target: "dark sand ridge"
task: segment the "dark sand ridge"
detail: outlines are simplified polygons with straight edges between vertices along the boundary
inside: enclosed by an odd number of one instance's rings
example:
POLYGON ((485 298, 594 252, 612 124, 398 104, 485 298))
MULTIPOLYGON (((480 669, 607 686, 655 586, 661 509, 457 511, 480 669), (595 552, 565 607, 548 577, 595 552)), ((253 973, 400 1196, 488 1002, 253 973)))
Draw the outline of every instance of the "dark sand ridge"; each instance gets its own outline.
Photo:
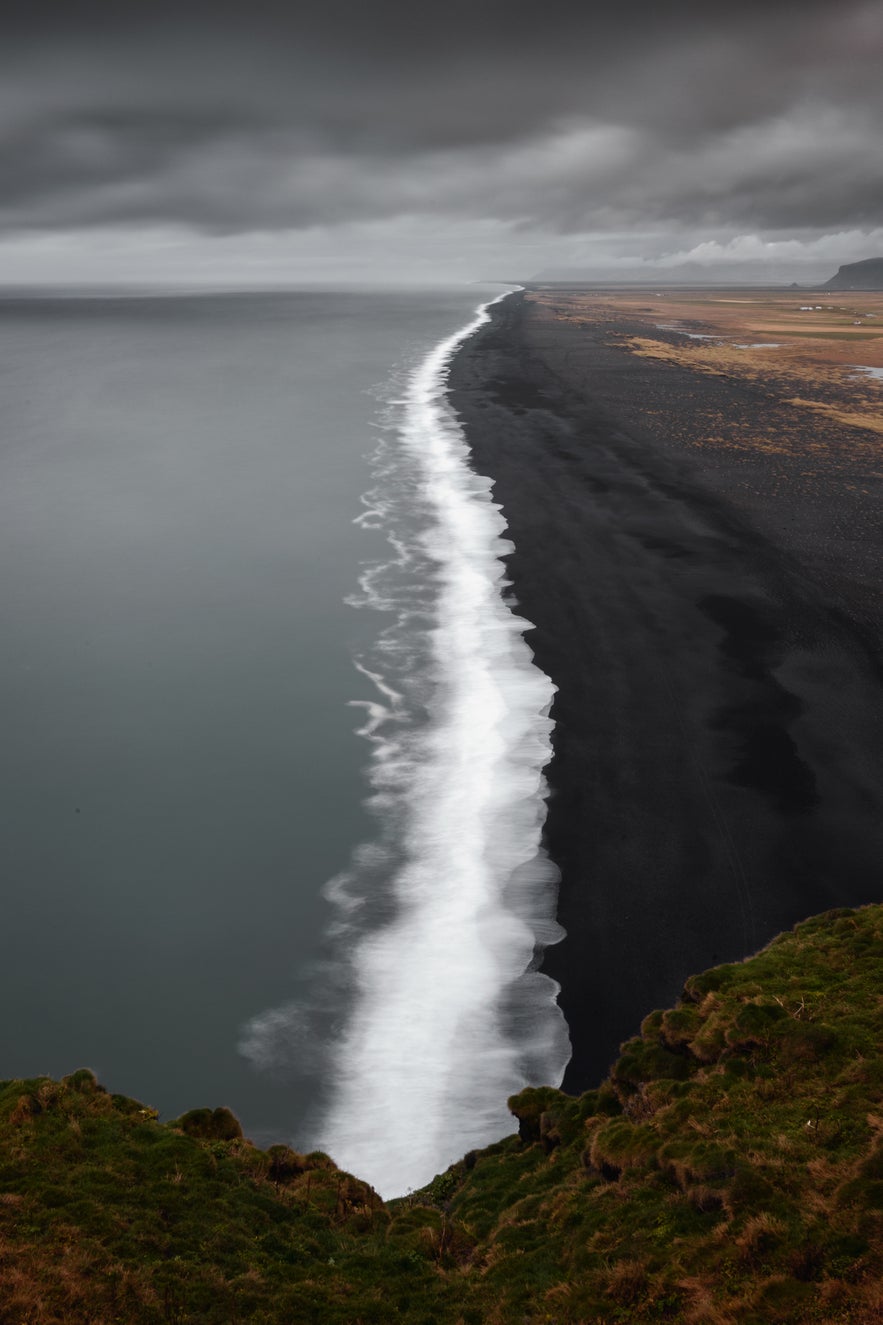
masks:
POLYGON ((646 335, 646 324, 626 323, 614 310, 593 321, 562 318, 543 296, 515 295, 495 308, 492 323, 464 345, 451 368, 452 399, 464 422, 477 470, 492 476, 516 549, 508 562, 516 601, 536 628, 528 636, 539 663, 558 687, 546 846, 562 874, 558 913, 568 937, 546 953, 544 968, 559 981, 574 1050, 564 1087, 575 1091, 597 1083, 619 1046, 651 1009, 672 1002, 688 973, 747 955, 799 919, 830 907, 880 900, 883 853, 883 637, 874 591, 883 562, 865 475, 848 482, 850 432, 803 411, 806 440, 843 456, 847 471, 807 466, 800 447, 702 448, 714 420, 754 419, 761 440, 775 427, 778 388, 630 354, 624 337, 646 335))

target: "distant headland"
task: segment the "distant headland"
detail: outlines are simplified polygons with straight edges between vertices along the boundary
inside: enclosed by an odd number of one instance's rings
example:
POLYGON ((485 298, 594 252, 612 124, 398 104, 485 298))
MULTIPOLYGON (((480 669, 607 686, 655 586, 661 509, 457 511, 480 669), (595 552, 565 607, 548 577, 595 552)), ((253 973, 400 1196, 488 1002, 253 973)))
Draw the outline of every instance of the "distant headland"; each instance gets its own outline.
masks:
POLYGON ((851 290, 862 291, 874 291, 883 290, 883 256, 842 265, 836 274, 822 288, 830 290, 845 291, 851 290))

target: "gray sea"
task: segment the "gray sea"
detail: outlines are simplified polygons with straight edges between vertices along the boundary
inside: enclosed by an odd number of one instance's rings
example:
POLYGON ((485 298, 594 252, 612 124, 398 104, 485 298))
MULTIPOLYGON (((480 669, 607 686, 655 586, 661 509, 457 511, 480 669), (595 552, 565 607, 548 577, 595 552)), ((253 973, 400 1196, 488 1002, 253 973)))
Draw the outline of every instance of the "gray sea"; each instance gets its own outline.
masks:
MULTIPOLYGON (((550 982, 533 975, 505 1016, 500 1010, 537 942, 553 941, 554 885, 538 853, 551 691, 520 637, 523 626, 501 602, 503 528, 485 481, 476 482, 443 399, 445 346, 498 291, 472 287, 453 291, 0 298, 0 609, 3 617, 0 875, 2 879, 0 1076, 60 1075, 88 1065, 111 1090, 134 1096, 170 1117, 195 1106, 227 1104, 258 1142, 326 1143, 392 1195, 422 1178, 374 1146, 373 1124, 350 1145, 353 1071, 387 1081, 388 1061, 353 1062, 353 1045, 400 1041, 404 1018, 420 1042, 444 1045, 460 1096, 414 1101, 414 1117, 436 1108, 426 1177, 468 1147, 458 1120, 467 1107, 457 1046, 488 1062, 488 1037, 513 1050, 487 1089, 555 1075, 567 1059, 550 982), (453 988, 476 978, 473 1000, 493 1011, 493 1025, 479 1025, 467 998, 441 1029, 390 972, 393 953, 429 932, 445 938, 418 962, 436 983, 448 963, 453 988), (431 859, 441 831, 425 809, 465 767, 478 770, 468 798, 511 799, 492 842, 473 840, 442 805, 450 837, 485 863, 431 859), (409 897, 437 896, 460 870, 476 882, 472 910, 413 910, 409 897), (517 1042, 532 997, 554 1048, 552 1069, 517 1042), (503 677, 465 714, 453 676, 503 677), (526 870, 547 900, 519 907, 502 896, 516 875, 527 897, 526 870), (483 574, 482 594, 461 622, 450 607, 483 574), (482 748, 468 749, 479 713, 496 713, 482 748), (494 617, 496 636, 468 634, 494 617)), ((500 1124, 497 1105, 485 1123, 488 1141, 500 1124)))

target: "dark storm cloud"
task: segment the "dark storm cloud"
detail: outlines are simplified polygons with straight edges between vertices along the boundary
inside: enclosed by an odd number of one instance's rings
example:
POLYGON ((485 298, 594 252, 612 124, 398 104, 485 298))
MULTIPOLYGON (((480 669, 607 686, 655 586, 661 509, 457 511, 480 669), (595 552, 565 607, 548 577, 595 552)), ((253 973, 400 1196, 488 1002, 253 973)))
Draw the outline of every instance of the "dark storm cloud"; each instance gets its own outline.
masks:
POLYGON ((493 217, 565 232, 663 222, 807 229, 877 222, 882 211, 883 21, 879 5, 808 0, 718 6, 700 2, 597 5, 556 1, 525 7, 484 0, 424 7, 399 1, 298 5, 68 2, 5 6, 0 72, 0 222, 9 230, 176 221, 213 231, 293 228, 410 214, 493 217))

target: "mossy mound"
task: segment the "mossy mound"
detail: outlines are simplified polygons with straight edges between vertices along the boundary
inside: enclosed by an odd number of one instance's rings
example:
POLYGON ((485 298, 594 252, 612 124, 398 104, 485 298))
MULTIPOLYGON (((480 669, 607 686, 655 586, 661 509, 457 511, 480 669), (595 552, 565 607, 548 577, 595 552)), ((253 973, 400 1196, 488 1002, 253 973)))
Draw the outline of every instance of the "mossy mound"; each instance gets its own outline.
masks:
POLYGON ((472 1268, 488 1320, 580 1322, 660 1320, 765 1325, 769 1322, 872 1324, 883 1314, 883 906, 829 913, 806 922, 746 962, 714 969, 688 980, 679 1007, 648 1015, 637 1038, 626 1042, 605 1086, 576 1100, 547 1091, 525 1091, 509 1101, 526 1141, 510 1141, 480 1156, 471 1171, 455 1165, 459 1181, 448 1199, 449 1215, 478 1234, 472 1268))
POLYGON ((243 1139, 228 1110, 196 1110, 167 1125, 137 1102, 109 1094, 84 1070, 58 1083, 44 1079, 0 1083, 0 1322, 286 1322, 415 1322, 453 1325, 669 1321, 686 1325, 877 1324, 883 1309, 883 906, 815 917, 744 963, 716 968, 688 981, 678 1008, 650 1014, 598 1090, 575 1099, 548 1088, 523 1091, 509 1102, 521 1133, 466 1157, 414 1197, 384 1205, 367 1185, 337 1170, 330 1159, 276 1146, 265 1154, 243 1139))
POLYGON ((302 1155, 282 1145, 263 1153, 242 1138, 238 1123, 227 1110, 196 1110, 169 1124, 159 1123, 155 1111, 125 1097, 111 1095, 84 1069, 58 1083, 47 1078, 0 1082, 0 1322, 18 1325, 70 1322, 206 1322, 386 1322, 391 1302, 435 1301, 437 1261, 428 1254, 424 1228, 442 1224, 439 1212, 426 1211, 420 1228, 411 1213, 401 1228, 368 1185, 339 1170, 325 1154, 302 1155))

